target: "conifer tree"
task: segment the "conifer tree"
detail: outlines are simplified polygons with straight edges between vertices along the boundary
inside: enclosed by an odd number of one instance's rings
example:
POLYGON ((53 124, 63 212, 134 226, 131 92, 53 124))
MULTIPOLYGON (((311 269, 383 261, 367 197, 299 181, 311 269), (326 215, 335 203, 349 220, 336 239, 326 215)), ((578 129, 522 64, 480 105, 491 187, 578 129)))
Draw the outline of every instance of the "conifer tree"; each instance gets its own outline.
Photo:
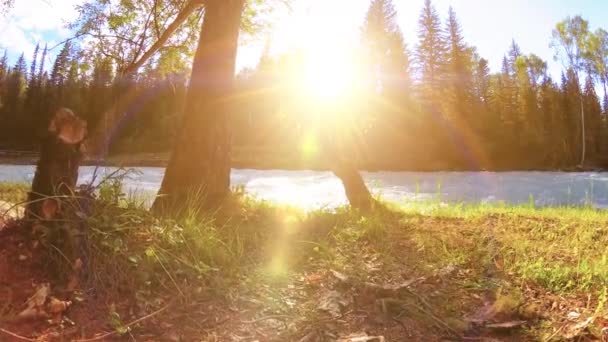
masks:
POLYGON ((589 158, 593 160, 600 151, 602 141, 601 132, 602 134, 601 125, 601 116, 602 114, 601 105, 595 89, 595 85, 591 76, 589 74, 586 79, 584 91, 584 102, 587 127, 586 141, 588 149, 589 158))
MULTIPOLYGON (((473 84, 473 65, 472 56, 468 47, 464 41, 460 24, 452 7, 449 7, 448 18, 445 30, 445 39, 447 42, 446 67, 445 72, 447 80, 447 92, 446 97, 447 111, 453 119, 463 121, 467 115, 472 114, 473 84)), ((472 117, 467 117, 465 125, 474 124, 476 118, 472 117)))
POLYGON ((46 58, 48 51, 48 46, 49 45, 45 44, 41 58, 37 77, 39 81, 41 81, 43 77, 45 66, 46 58))
POLYGON ((0 60, 0 122, 2 118, 2 110, 3 106, 6 101, 6 87, 8 76, 9 67, 8 66, 8 57, 7 52, 5 49, 3 56, 0 60))
POLYGON ((65 85, 68 75, 70 64, 71 44, 68 40, 64 45, 62 49, 57 56, 52 68, 49 83, 52 88, 51 105, 51 111, 54 107, 63 106, 62 102, 64 99, 65 85))
POLYGON ((416 53, 417 62, 421 78, 420 83, 421 91, 423 99, 426 105, 432 105, 439 100, 442 86, 442 74, 445 64, 446 45, 442 33, 440 18, 430 0, 425 0, 424 6, 418 21, 418 32, 419 42, 416 53))
POLYGON ((372 74, 373 83, 380 86, 383 93, 394 99, 408 96, 411 83, 410 73, 410 59, 403 36, 397 22, 397 13, 391 0, 374 0, 371 4, 366 16, 362 32, 363 43, 366 49, 372 74))
POLYGON ((507 58, 509 74, 514 77, 517 72, 516 67, 516 62, 519 57, 523 55, 521 49, 514 39, 513 39, 509 48, 509 50, 507 54, 507 58))

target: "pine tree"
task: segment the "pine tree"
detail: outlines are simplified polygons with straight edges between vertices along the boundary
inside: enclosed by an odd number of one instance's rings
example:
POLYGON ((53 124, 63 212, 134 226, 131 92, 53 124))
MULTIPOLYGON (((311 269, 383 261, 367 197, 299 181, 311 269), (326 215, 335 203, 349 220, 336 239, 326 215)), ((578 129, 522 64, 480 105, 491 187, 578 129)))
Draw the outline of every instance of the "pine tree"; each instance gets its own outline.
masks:
POLYGON ((0 60, 0 81, 4 79, 8 73, 8 59, 7 50, 5 50, 3 56, 0 60))
POLYGON ((535 91, 532 86, 532 82, 530 78, 528 60, 526 57, 520 55, 515 62, 515 73, 517 104, 517 111, 516 130, 519 134, 519 142, 523 144, 521 153, 527 153, 532 156, 538 154, 537 148, 542 144, 542 137, 539 133, 542 129, 536 101, 535 91))
POLYGON ((8 88, 8 81, 9 71, 7 51, 5 49, 3 56, 0 60, 0 144, 5 143, 5 140, 7 140, 9 129, 6 116, 7 116, 6 105, 9 100, 7 96, 8 88))
POLYGON ((6 49, 3 56, 0 60, 0 123, 2 119, 2 109, 6 100, 6 86, 8 75, 9 68, 8 65, 8 57, 6 49))
POLYGON ((502 115, 501 119, 506 126, 510 127, 507 129, 513 129, 516 123, 516 109, 517 105, 516 94, 516 86, 512 76, 511 67, 507 56, 503 57, 501 72, 500 76, 501 82, 500 96, 501 100, 502 115))
POLYGON ((581 156, 581 149, 582 123, 579 112, 581 106, 580 99, 580 86, 578 78, 574 70, 570 68, 562 76, 561 96, 562 98, 562 109, 563 119, 568 130, 565 139, 565 143, 568 152, 566 156, 567 165, 572 166, 576 164, 576 160, 581 156))
POLYGON ((30 67, 30 71, 28 75, 29 76, 28 81, 29 79, 28 87, 35 83, 36 82, 37 72, 37 61, 39 50, 39 45, 38 42, 35 48, 32 60, 32 63, 30 67))
POLYGON ((21 142, 25 132, 21 131, 22 127, 23 117, 22 118, 23 110, 24 96, 26 88, 27 66, 25 59, 24 54, 21 54, 16 63, 10 72, 7 84, 7 98, 5 110, 5 120, 7 120, 6 128, 9 136, 11 136, 13 142, 21 142))
POLYGON ((470 51, 464 41, 460 24, 452 7, 449 7, 448 19, 445 30, 445 39, 448 43, 448 47, 446 57, 446 68, 445 72, 447 80, 447 93, 445 99, 447 110, 452 119, 460 121, 461 125, 468 126, 474 124, 475 118, 471 117, 465 118, 467 115, 471 114, 473 105, 472 101, 473 97, 473 63, 470 51))
POLYGON ((509 50, 507 54, 507 58, 509 74, 514 77, 515 76, 517 72, 516 67, 516 62, 519 57, 523 55, 521 49, 514 39, 513 39, 509 48, 509 50))
POLYGON ((63 101, 64 101, 64 105, 78 113, 82 112, 82 108, 80 98, 79 72, 78 68, 79 68, 78 64, 76 60, 72 60, 69 64, 69 68, 66 76, 65 85, 65 93, 63 101))
POLYGON ((478 133, 483 139, 486 144, 492 139, 492 134, 496 129, 498 125, 496 116, 492 111, 492 90, 491 85, 492 79, 490 72, 488 61, 481 57, 476 63, 474 68, 473 83, 473 96, 475 100, 473 109, 474 113, 478 113, 474 119, 477 123, 479 131, 478 133))
POLYGON ((56 58, 52 69, 49 84, 52 89, 51 102, 51 109, 59 106, 63 106, 62 102, 64 101, 65 84, 68 74, 70 62, 71 45, 69 41, 64 44, 62 49, 56 58))
POLYGON ((424 7, 418 21, 419 30, 418 34, 419 42, 416 53, 417 61, 421 77, 421 89, 423 100, 426 104, 431 106, 439 100, 442 86, 442 75, 445 64, 446 45, 442 35, 441 22, 435 9, 430 0, 425 0, 424 7))
POLYGON ((595 89, 595 85, 592 78, 588 75, 586 79, 583 97, 584 99, 585 112, 586 132, 585 136, 588 148, 587 152, 590 160, 592 160, 597 157, 602 143, 601 130, 601 113, 602 113, 600 101, 595 89))
POLYGON ((40 62, 40 65, 38 73, 38 77, 37 77, 39 81, 41 80, 45 71, 44 69, 45 67, 46 58, 48 51, 48 47, 46 43, 45 45, 40 62))
POLYGON ((112 84, 114 79, 111 61, 108 59, 97 58, 95 62, 90 83, 88 89, 87 104, 84 118, 89 122, 89 127, 91 130, 95 129, 95 124, 99 124, 99 121, 103 113, 104 105, 111 102, 112 98, 112 84))
POLYGON ((374 0, 371 4, 366 16, 362 32, 363 43, 366 49, 372 74, 373 84, 380 85, 382 92, 393 100, 397 98, 402 99, 408 95, 411 82, 409 71, 410 64, 410 60, 406 45, 402 34, 397 22, 397 13, 391 0, 374 0))
POLYGON ((26 88, 27 64, 23 52, 16 62, 9 75, 7 96, 8 98, 7 104, 10 115, 17 117, 20 112, 20 106, 23 100, 23 96, 26 88))
POLYGON ((477 63, 475 70, 474 78, 475 88, 475 94, 477 99, 486 105, 489 104, 490 90, 490 74, 489 63, 487 59, 481 58, 477 63))
MULTIPOLYGON (((41 105, 42 97, 41 99, 40 85, 37 73, 37 62, 39 49, 39 45, 37 43, 30 67, 29 77, 25 100, 24 111, 22 115, 22 120, 21 124, 24 130, 30 127, 35 127, 35 120, 40 117, 41 105)), ((30 139, 27 143, 33 144, 35 134, 29 134, 30 139)))

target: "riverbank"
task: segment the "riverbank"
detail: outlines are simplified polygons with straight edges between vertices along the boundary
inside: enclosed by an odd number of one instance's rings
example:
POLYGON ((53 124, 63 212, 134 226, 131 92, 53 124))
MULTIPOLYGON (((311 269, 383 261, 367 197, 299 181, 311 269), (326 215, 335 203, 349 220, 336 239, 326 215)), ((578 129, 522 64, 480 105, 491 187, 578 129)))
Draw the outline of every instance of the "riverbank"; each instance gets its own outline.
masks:
MULTIPOLYGON (((79 295, 65 315, 73 322, 73 330, 46 323, 14 324, 0 319, 0 328, 27 337, 59 335, 66 339, 90 338, 105 333, 145 340, 205 340, 316 341, 368 335, 383 336, 389 341, 433 341, 452 339, 515 341, 558 340, 569 338, 601 338, 608 325, 607 295, 608 279, 608 212, 585 208, 544 208, 478 205, 447 205, 436 202, 412 202, 403 206, 380 209, 365 217, 346 208, 308 212, 274 205, 237 195, 216 215, 194 217, 192 210, 170 219, 157 219, 108 187, 100 198, 90 219, 91 278, 79 295)), ((34 263, 39 252, 9 230, 0 233, 0 285, 14 289, 9 307, 0 307, 0 315, 9 316, 31 293, 31 280, 60 279, 34 263)), ((27 186, 6 184, 0 187, 0 200, 14 202, 23 201, 27 186)), ((61 281, 53 281, 53 294, 63 295, 61 281)))

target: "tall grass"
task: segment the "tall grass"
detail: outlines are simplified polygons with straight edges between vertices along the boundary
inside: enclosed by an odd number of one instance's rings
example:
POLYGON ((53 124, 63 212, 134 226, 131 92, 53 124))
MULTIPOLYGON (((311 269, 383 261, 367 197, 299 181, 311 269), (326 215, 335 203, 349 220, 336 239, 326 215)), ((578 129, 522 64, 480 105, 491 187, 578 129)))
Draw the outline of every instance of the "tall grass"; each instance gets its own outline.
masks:
MULTIPOLYGON (((93 213, 88 219, 90 262, 90 283, 105 293, 171 291, 184 298, 201 289, 220 292, 227 286, 237 283, 242 274, 266 264, 271 272, 280 273, 282 268, 305 267, 311 259, 324 262, 323 266, 352 267, 359 262, 355 256, 359 249, 373 250, 395 266, 403 263, 404 254, 410 255, 409 266, 457 264, 479 269, 493 267, 509 276, 558 292, 600 291, 608 285, 608 213, 589 207, 536 207, 532 195, 529 203, 516 206, 501 204, 447 204, 440 201, 440 184, 437 197, 431 201, 414 200, 398 204, 386 203, 386 209, 364 216, 347 208, 306 212, 295 208, 276 206, 246 196, 242 190, 236 191, 224 207, 214 212, 200 212, 196 194, 175 215, 158 218, 147 211, 142 200, 133 195, 124 194, 120 182, 109 182, 98 190, 93 213), (404 249, 403 244, 417 247, 412 251, 404 249)), ((24 198, 27 189, 25 185, 0 184, 0 199, 18 201, 24 198)))

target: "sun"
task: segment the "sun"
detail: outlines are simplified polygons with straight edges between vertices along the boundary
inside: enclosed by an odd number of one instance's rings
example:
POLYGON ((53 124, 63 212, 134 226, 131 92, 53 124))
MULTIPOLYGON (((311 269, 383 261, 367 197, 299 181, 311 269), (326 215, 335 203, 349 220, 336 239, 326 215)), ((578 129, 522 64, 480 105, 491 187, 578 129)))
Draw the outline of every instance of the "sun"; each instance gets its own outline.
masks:
POLYGON ((354 90, 353 86, 356 81, 356 74, 355 69, 350 61, 342 56, 342 53, 332 52, 334 53, 316 54, 310 54, 304 60, 304 72, 302 84, 302 90, 308 95, 320 100, 326 101, 339 99, 349 95, 354 90))

